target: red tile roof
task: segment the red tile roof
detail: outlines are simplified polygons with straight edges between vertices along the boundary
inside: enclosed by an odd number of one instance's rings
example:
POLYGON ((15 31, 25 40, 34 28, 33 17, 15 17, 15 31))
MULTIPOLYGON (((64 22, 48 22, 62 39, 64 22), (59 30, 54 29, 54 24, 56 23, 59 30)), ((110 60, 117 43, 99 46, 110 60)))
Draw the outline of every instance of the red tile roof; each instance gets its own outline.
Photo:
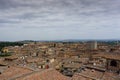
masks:
POLYGON ((54 69, 49 69, 39 72, 38 71, 33 73, 33 74, 28 75, 20 77, 21 78, 15 79, 18 80, 72 80, 70 78, 63 75, 54 69))
POLYGON ((100 53, 92 56, 95 57, 102 57, 108 59, 120 60, 120 54, 108 53, 100 53))
POLYGON ((5 70, 1 75, 0 73, 0 80, 6 80, 14 78, 22 75, 27 74, 32 72, 32 70, 24 68, 18 67, 13 67, 11 66, 5 70))

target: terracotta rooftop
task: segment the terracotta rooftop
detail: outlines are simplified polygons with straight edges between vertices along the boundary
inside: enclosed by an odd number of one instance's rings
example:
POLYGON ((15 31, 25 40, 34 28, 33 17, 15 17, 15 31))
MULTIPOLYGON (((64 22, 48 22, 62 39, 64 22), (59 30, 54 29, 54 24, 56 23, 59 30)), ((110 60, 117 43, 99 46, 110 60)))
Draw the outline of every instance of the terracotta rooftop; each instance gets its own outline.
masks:
POLYGON ((72 78, 71 80, 120 80, 120 76, 117 74, 110 72, 102 72, 95 70, 86 69, 86 70, 80 73, 75 73, 72 78))
POLYGON ((54 69, 49 69, 42 71, 41 72, 39 71, 31 73, 33 74, 22 76, 20 78, 14 79, 17 80, 70 80, 70 78, 63 75, 54 69))
POLYGON ((10 56, 4 58, 6 59, 10 59, 11 60, 17 59, 19 58, 15 55, 10 56))
POLYGON ((32 70, 26 68, 16 67, 10 67, 12 66, 8 67, 1 75, 0 73, 0 80, 6 80, 14 78, 28 73, 32 72, 32 70))
POLYGON ((116 74, 114 74, 109 72, 105 72, 103 78, 103 80, 120 80, 120 76, 119 76, 116 74))
POLYGON ((83 64, 77 63, 70 63, 72 64, 68 63, 65 63, 64 66, 66 68, 76 68, 77 69, 81 67, 82 65, 83 64))
POLYGON ((75 74, 72 78, 71 80, 92 80, 92 79, 85 77, 78 75, 80 74, 75 74))
POLYGON ((86 69, 80 73, 77 73, 74 75, 72 80, 92 80, 95 79, 93 80, 100 79, 101 79, 103 75, 103 72, 101 72, 94 70, 86 69))
POLYGON ((120 54, 108 53, 99 53, 95 55, 92 56, 95 57, 102 57, 108 59, 120 60, 120 54))
POLYGON ((7 66, 9 64, 5 62, 3 62, 5 61, 0 61, 0 66, 7 66))
POLYGON ((34 58, 30 57, 32 58, 27 58, 26 62, 30 63, 33 62, 38 62, 39 60, 39 58, 36 58, 32 57, 34 58))

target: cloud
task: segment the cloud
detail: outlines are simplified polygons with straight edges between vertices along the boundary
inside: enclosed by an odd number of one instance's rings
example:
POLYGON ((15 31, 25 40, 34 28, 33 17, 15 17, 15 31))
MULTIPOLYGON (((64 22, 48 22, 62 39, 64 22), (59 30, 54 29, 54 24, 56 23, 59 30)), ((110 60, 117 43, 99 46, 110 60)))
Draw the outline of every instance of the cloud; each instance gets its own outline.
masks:
MULTIPOLYGON (((118 0, 0 0, 0 29, 2 30, 0 33, 2 33, 0 36, 2 36, 2 34, 7 36, 10 33, 9 30, 13 30, 11 29, 18 30, 16 29, 20 28, 21 33, 19 33, 19 37, 20 35, 21 39, 24 39, 27 35, 26 36, 22 34, 24 30, 28 30, 23 33, 26 34, 31 34, 31 40, 37 34, 42 34, 50 36, 54 35, 55 36, 51 38, 43 37, 37 39, 59 39, 58 35, 64 36, 60 38, 62 39, 67 38, 75 38, 79 37, 86 38, 104 38, 112 38, 114 37, 112 36, 107 37, 108 33, 109 35, 113 35, 117 34, 118 35, 114 36, 115 38, 119 38, 118 32, 120 31, 119 25, 120 25, 119 20, 120 22, 120 11, 119 9, 120 5, 120 1, 118 0), (104 36, 101 37, 97 37, 97 35, 102 35, 104 36), (31 30, 35 30, 32 35, 31 30), (8 30, 8 33, 3 32, 6 30, 8 30), (109 31, 112 30, 111 32, 109 31), (102 34, 107 34, 105 35, 102 34), (72 36, 67 36, 70 35, 72 36)), ((13 35, 15 40, 16 38, 17 35, 13 35)), ((29 35, 29 37, 28 40, 30 37, 29 35)))

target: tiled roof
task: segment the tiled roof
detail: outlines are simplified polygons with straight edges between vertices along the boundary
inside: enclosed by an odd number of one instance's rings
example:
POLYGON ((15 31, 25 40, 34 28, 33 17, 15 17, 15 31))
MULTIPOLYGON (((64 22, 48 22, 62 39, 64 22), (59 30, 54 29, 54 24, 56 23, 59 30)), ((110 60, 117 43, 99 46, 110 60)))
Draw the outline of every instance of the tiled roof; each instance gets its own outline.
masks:
POLYGON ((120 54, 108 53, 99 53, 93 56, 94 57, 102 57, 107 59, 111 59, 120 60, 120 54))
POLYGON ((80 73, 75 73, 72 78, 71 80, 120 80, 120 76, 117 74, 110 72, 102 72, 94 70, 88 70, 88 69, 80 73))
POLYGON ((103 80, 120 80, 120 76, 119 76, 116 74, 114 74, 109 72, 105 72, 103 78, 103 80))
POLYGON ((54 69, 48 69, 43 71, 39 72, 41 71, 37 72, 36 72, 32 74, 25 76, 23 76, 15 80, 72 80, 70 78, 63 75, 54 69))
POLYGON ((5 59, 11 59, 12 60, 17 59, 19 58, 15 55, 11 55, 13 56, 5 57, 5 59))
POLYGON ((78 75, 80 74, 75 74, 72 78, 72 80, 91 80, 89 78, 78 75))
POLYGON ((17 67, 11 67, 11 66, 5 70, 1 75, 0 73, 0 80, 6 80, 14 78, 31 72, 33 71, 25 68, 17 67))

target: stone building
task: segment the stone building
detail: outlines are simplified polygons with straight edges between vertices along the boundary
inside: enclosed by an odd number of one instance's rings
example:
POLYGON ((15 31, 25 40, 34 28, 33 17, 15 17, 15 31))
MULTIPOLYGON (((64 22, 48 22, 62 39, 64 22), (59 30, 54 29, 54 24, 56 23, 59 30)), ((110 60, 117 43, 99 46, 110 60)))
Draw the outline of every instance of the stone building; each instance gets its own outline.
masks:
POLYGON ((99 57, 106 59, 106 62, 103 62, 107 64, 106 65, 105 67, 107 71, 112 71, 113 72, 120 73, 120 54, 110 53, 99 53, 101 54, 97 54, 93 56, 96 57, 101 58, 99 57))

